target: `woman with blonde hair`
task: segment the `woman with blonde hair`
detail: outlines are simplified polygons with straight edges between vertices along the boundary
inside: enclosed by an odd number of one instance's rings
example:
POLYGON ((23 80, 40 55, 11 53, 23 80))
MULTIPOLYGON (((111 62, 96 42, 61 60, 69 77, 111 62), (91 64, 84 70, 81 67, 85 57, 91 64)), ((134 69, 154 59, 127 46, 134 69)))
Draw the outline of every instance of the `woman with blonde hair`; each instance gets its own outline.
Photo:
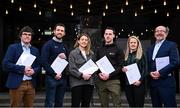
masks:
POLYGON ((72 100, 71 101, 72 105, 70 106, 75 107, 89 107, 91 98, 92 96, 94 86, 93 85, 93 81, 92 74, 87 73, 83 73, 79 72, 79 68, 83 65, 89 60, 91 59, 94 60, 94 54, 91 50, 91 41, 89 35, 85 33, 81 33, 77 38, 76 42, 74 46, 75 49, 70 52, 69 59, 69 64, 70 82, 71 92, 72 100))
MULTIPOLYGON (((125 66, 130 65, 136 63, 139 69, 141 75, 140 79, 136 81, 132 84, 130 85, 126 76, 125 80, 126 84, 125 85, 125 93, 130 107, 142 107, 144 106, 145 94, 145 78, 147 74, 147 63, 145 55, 144 55, 141 43, 138 37, 133 35, 134 36, 130 36, 127 41, 127 47, 125 53, 125 59, 123 65, 125 66)), ((127 68, 123 67, 122 70, 124 73, 128 71, 127 68)))

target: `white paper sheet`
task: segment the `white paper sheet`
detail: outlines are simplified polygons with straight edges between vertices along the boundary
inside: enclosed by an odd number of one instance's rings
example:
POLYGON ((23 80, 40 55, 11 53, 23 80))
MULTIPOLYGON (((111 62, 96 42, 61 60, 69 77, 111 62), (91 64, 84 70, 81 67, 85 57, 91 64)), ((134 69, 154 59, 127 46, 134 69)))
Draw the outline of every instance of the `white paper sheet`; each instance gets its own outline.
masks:
POLYGON ((116 70, 114 68, 106 56, 103 57, 97 61, 96 60, 96 64, 97 64, 99 68, 102 73, 108 73, 109 74, 113 72, 114 71, 116 70))
POLYGON ((79 72, 84 73, 93 74, 94 72, 98 70, 98 68, 96 64, 95 64, 91 59, 87 61, 84 65, 79 68, 79 72))
POLYGON ((62 73, 65 68, 68 64, 68 63, 65 59, 61 59, 58 55, 56 58, 51 65, 51 66, 56 73, 62 73))
POLYGON ((30 66, 31 66, 36 58, 36 56, 32 55, 33 54, 23 52, 16 63, 17 65, 30 66))
POLYGON ((132 64, 124 67, 127 68, 127 72, 125 72, 129 82, 129 84, 133 84, 134 82, 139 80, 141 76, 137 65, 136 63, 132 64))
POLYGON ((167 57, 163 57, 157 58, 155 59, 156 63, 156 68, 158 72, 160 70, 169 64, 170 63, 169 58, 169 56, 165 56, 167 57))

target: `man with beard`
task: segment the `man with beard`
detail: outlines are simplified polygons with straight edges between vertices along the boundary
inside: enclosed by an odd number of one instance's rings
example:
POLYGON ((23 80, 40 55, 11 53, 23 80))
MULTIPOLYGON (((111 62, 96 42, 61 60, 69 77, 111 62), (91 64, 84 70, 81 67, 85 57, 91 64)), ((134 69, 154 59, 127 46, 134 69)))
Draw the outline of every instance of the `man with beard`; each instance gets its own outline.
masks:
POLYGON ((150 80, 150 91, 152 103, 153 107, 163 107, 161 106, 168 107, 176 107, 176 84, 175 78, 173 72, 175 68, 176 70, 177 65, 179 65, 179 55, 176 43, 175 43, 171 41, 167 41, 166 38, 167 37, 170 29, 164 26, 157 26, 154 32, 154 36, 156 40, 154 44, 147 50, 147 56, 149 68, 150 80), (157 64, 157 59, 164 58, 162 57, 167 57, 165 58, 169 59, 169 63, 164 67, 162 69, 158 69, 157 66, 161 64, 157 64))
POLYGON ((52 39, 45 43, 43 47, 42 48, 41 54, 42 60, 42 64, 46 72, 45 85, 46 92, 45 107, 62 107, 63 105, 63 101, 66 88, 67 83, 66 76, 66 71, 60 72, 56 72, 52 69, 51 65, 58 55, 61 59, 67 59, 68 53, 67 48, 62 39, 65 35, 65 25, 61 23, 57 23, 59 24, 56 24, 53 31, 54 35, 54 36, 52 39), (60 73, 62 74, 59 74, 60 73))

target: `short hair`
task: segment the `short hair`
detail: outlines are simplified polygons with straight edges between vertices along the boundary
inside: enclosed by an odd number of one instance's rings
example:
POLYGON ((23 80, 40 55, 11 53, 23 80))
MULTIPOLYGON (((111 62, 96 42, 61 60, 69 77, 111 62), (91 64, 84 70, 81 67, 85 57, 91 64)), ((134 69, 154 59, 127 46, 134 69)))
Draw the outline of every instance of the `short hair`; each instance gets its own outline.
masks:
POLYGON ((169 34, 169 27, 165 27, 166 29, 166 33, 169 34))
POLYGON ((115 30, 113 27, 108 26, 108 28, 107 26, 105 30, 108 29, 112 30, 114 35, 116 31, 115 30))
POLYGON ((57 23, 54 27, 54 29, 55 31, 57 26, 61 26, 64 27, 64 31, 65 29, 65 25, 62 23, 57 23))
POLYGON ((32 28, 28 26, 24 26, 20 31, 19 33, 19 37, 21 37, 23 32, 30 32, 32 35, 33 37, 34 33, 34 32, 32 28))

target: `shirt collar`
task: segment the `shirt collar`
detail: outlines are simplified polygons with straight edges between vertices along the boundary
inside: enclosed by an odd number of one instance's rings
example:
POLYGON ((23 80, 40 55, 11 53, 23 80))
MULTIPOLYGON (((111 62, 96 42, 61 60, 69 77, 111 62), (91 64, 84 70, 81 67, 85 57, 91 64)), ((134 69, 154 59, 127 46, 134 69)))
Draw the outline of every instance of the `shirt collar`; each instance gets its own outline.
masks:
POLYGON ((58 40, 60 39, 58 39, 54 36, 52 39, 57 42, 61 43, 62 41, 62 39, 58 40))
POLYGON ((21 45, 24 47, 28 47, 28 48, 32 45, 29 43, 30 44, 26 44, 22 42, 21 42, 21 45))
POLYGON ((166 39, 162 40, 159 42, 156 41, 156 44, 162 44, 165 40, 166 39))

